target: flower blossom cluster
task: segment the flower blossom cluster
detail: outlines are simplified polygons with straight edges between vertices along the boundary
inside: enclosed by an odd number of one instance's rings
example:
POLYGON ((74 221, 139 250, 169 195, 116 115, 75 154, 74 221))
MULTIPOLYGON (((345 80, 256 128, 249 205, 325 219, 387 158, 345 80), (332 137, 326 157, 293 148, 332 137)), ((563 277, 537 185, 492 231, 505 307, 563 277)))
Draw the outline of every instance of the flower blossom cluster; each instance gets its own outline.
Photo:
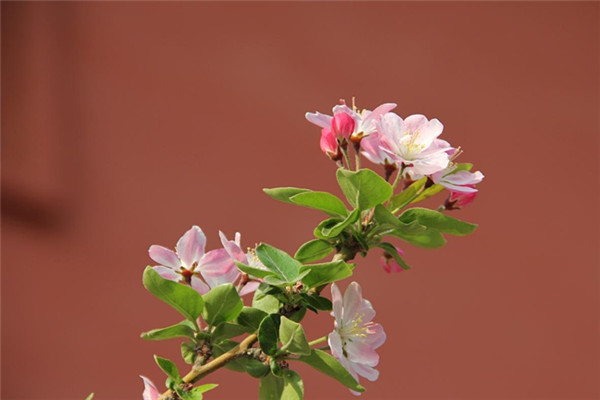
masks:
MULTIPOLYGON (((385 342, 386 336, 384 331, 380 324, 372 322, 375 312, 370 302, 362 297, 362 291, 359 283, 351 282, 343 297, 337 285, 333 283, 331 288, 333 309, 332 314, 335 318, 334 329, 328 336, 328 341, 332 354, 358 382, 359 375, 371 381, 375 381, 379 377, 379 372, 373 368, 379 363, 379 356, 375 350, 385 342)), ((352 391, 355 395, 361 393, 352 391)))
POLYGON ((426 177, 450 190, 455 206, 464 206, 472 201, 476 192, 475 185, 485 178, 481 172, 472 172, 459 169, 454 161, 461 151, 451 146, 447 141, 439 139, 444 127, 438 119, 429 119, 420 113, 403 118, 391 111, 397 106, 393 103, 385 103, 372 110, 359 111, 344 104, 333 106, 333 117, 318 112, 305 114, 308 121, 322 128, 321 135, 321 150, 335 161, 340 161, 349 141, 353 143, 357 151, 373 163, 382 165, 385 169, 387 178, 395 171, 399 170, 402 178, 413 181, 426 177))
MULTIPOLYGON (((234 284, 242 279, 242 274, 235 264, 235 260, 257 268, 264 268, 252 251, 245 253, 241 248, 241 235, 237 232, 234 240, 229 240, 223 233, 219 232, 223 248, 205 251, 206 243, 206 236, 198 226, 192 226, 178 241, 175 247, 175 251, 159 245, 152 245, 149 249, 149 256, 160 265, 152 267, 164 278, 189 285, 201 294, 205 294, 211 289, 217 286, 228 283, 234 284)), ((244 295, 255 291, 260 283, 255 281, 242 282, 239 293, 244 295)))

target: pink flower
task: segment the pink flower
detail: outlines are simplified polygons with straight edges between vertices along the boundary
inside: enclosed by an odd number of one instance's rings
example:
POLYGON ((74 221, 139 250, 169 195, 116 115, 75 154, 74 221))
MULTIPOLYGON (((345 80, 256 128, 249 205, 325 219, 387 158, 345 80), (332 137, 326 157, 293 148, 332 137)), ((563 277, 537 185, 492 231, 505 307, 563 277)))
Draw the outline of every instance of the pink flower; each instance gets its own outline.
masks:
POLYGON ((389 154, 395 162, 404 166, 404 174, 412 180, 418 180, 424 176, 433 174, 447 167, 450 161, 450 154, 453 150, 449 143, 437 138, 442 132, 443 126, 439 120, 435 119, 429 120, 423 115, 418 114, 409 116, 404 120, 394 113, 389 112, 381 116, 378 122, 378 130, 384 138, 381 149, 389 154))
MULTIPOLYGON (((384 343, 386 336, 380 324, 370 322, 376 314, 370 302, 362 298, 360 285, 353 281, 348 287, 343 297, 337 285, 333 283, 331 288, 333 308, 332 314, 335 318, 334 331, 329 334, 328 341, 332 354, 349 372, 357 380, 359 375, 371 381, 375 381, 380 373, 373 368, 379 363, 379 356, 375 350, 384 343)), ((354 395, 358 393, 353 391, 354 395)))
MULTIPOLYGON (((239 232, 236 232, 235 236, 235 240, 228 240, 222 232, 219 232, 222 244, 224 248, 232 259, 239 262, 252 267, 267 270, 267 269, 258 258, 254 252, 250 250, 246 253, 240 248, 241 236, 239 232)), ((260 282, 254 281, 249 281, 241 289, 239 293, 242 296, 246 294, 254 292, 260 284, 260 282)))
POLYGON ((194 226, 177 241, 175 252, 162 246, 154 245, 149 248, 149 256, 160 265, 153 267, 163 278, 181 282, 189 285, 202 294, 206 293, 212 288, 225 283, 232 283, 239 277, 240 273, 233 261, 225 249, 216 249, 205 253, 206 236, 198 226, 194 226))
POLYGON ((446 168, 431 175, 431 178, 434 183, 442 185, 453 192, 471 193, 478 192, 475 188, 475 184, 479 183, 483 180, 484 176, 481 172, 478 171, 473 173, 467 170, 457 170, 457 165, 451 165, 446 168))
MULTIPOLYGON (((398 263, 394 260, 392 256, 387 253, 383 253, 385 254, 380 258, 380 264, 385 271, 385 272, 390 273, 402 272, 403 270, 398 263)), ((402 256, 404 255, 404 252, 400 249, 396 247, 397 252, 402 256)))
MULTIPOLYGON (((476 190, 472 192, 458 191, 451 191, 451 193, 444 205, 445 209, 450 210, 460 209, 472 203, 477 195, 477 191, 476 190)), ((467 185, 467 187, 474 189, 474 185, 467 185)))
POLYGON ((149 379, 145 377, 140 375, 140 377, 143 381, 144 383, 143 400, 158 400, 160 396, 160 392, 158 391, 156 387, 149 379))

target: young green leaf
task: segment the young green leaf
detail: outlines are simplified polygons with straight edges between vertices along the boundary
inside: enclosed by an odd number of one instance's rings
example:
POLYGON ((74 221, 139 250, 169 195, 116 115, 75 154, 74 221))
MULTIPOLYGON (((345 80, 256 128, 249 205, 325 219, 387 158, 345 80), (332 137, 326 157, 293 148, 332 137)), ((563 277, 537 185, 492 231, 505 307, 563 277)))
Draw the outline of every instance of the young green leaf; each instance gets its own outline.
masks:
POLYGON ((310 355, 311 349, 305 336, 304 330, 300 324, 292 321, 284 316, 282 316, 280 320, 279 333, 279 337, 282 344, 281 351, 286 351, 293 354, 304 355, 310 355))
POLYGON ((321 231, 322 235, 327 238, 334 238, 341 234, 344 229, 348 226, 352 224, 357 221, 360 215, 360 210, 357 208, 350 213, 344 220, 330 227, 324 227, 321 231))
POLYGON ((409 233, 399 230, 391 231, 391 235, 398 237, 416 246, 424 248, 437 248, 441 247, 446 244, 446 241, 442 234, 438 230, 432 229, 425 229, 427 230, 417 233, 409 233))
POLYGON ((305 304, 315 310, 328 311, 332 311, 332 304, 331 300, 321 296, 317 295, 310 295, 303 293, 299 295, 301 296, 305 302, 305 304))
POLYGON ((152 267, 148 266, 145 270, 143 276, 143 284, 145 288, 157 297, 172 307, 189 320, 194 321, 200 316, 203 308, 203 301, 201 295, 195 290, 188 286, 162 278, 152 267))
POLYGON ((195 333, 194 329, 191 328, 188 319, 184 321, 179 323, 168 327, 157 329, 142 333, 141 336, 143 339, 150 340, 162 340, 180 337, 186 337, 193 338, 195 333))
POLYGON ((273 356, 277 353, 279 338, 279 334, 278 334, 280 322, 280 314, 270 314, 263 319, 259 327, 258 334, 258 340, 260 347, 265 354, 273 356))
POLYGON ((244 272, 253 277, 262 278, 264 278, 268 276, 272 276, 276 275, 274 272, 253 267, 244 264, 237 261, 234 261, 237 267, 243 272, 244 272))
POLYGON ((178 383, 181 379, 177 366, 171 361, 167 359, 154 355, 155 360, 158 366, 171 378, 178 383))
POLYGON ((352 275, 352 268, 342 260, 338 261, 318 264, 311 264, 305 265, 301 268, 301 272, 309 271, 308 275, 302 281, 304 285, 310 288, 314 288, 328 283, 344 279, 352 275))
POLYGON ((294 257, 299 261, 303 263, 316 261, 321 259, 327 256, 334 250, 334 246, 328 242, 324 240, 320 239, 315 239, 305 243, 299 248, 294 257))
POLYGON ((303 192, 290 197, 290 201, 295 204, 319 210, 333 216, 338 216, 345 217, 348 213, 348 212, 343 202, 338 198, 332 194, 325 192, 303 192))
POLYGON ((233 323, 225 322, 218 325, 211 335, 211 340, 213 343, 217 343, 225 339, 236 337, 245 333, 249 333, 247 328, 243 326, 233 323))
POLYGON ((289 370, 284 370, 283 373, 284 384, 283 391, 281 396, 281 400, 302 400, 304 395, 304 389, 303 382, 299 375, 295 371, 289 370))
POLYGON ((365 388, 359 384, 345 368, 331 355, 323 351, 316 349, 312 349, 311 354, 307 356, 300 356, 297 360, 307 364, 327 375, 337 380, 352 390, 359 392, 363 392, 365 388))
POLYGON ((400 210, 415 200, 421 190, 425 184, 428 178, 424 177, 414 182, 409 186, 398 194, 392 197, 390 203, 390 208, 396 212, 400 210))
POLYGON ((261 379, 259 386, 259 400, 281 400, 283 391, 284 381, 283 377, 278 377, 272 374, 268 374, 261 379))
POLYGON ((394 229, 400 230, 404 232, 413 233, 417 233, 425 230, 427 228, 417 223, 419 222, 415 220, 408 223, 402 222, 382 205, 377 205, 374 210, 374 219, 381 225, 388 226, 394 229))
POLYGON ((326 236, 322 233, 326 228, 328 233, 330 233, 332 228, 337 224, 343 221, 338 218, 331 218, 320 222, 316 228, 314 229, 313 233, 316 238, 324 240, 328 240, 331 238, 328 236, 326 236))
POLYGON ((192 388, 187 394, 186 392, 184 399, 182 400, 202 400, 203 398, 203 393, 204 393, 217 387, 219 385, 217 384, 205 384, 192 388))
POLYGON ((357 207, 361 210, 366 210, 384 202, 392 196, 393 192, 392 186, 376 173, 369 169, 362 169, 356 172, 340 168, 337 172, 337 180, 348 201, 353 207, 357 207))
POLYGON ((291 187, 280 187, 278 188, 263 188, 263 191, 272 198, 280 201, 289 203, 293 204, 290 199, 292 197, 298 194, 307 192, 311 192, 311 190, 307 189, 291 187))
POLYGON ((209 292, 202 296, 204 301, 204 308, 202 312, 203 319, 211 326, 215 326, 221 323, 230 321, 237 317, 243 307, 243 303, 235 287, 231 284, 223 284, 211 289, 209 292))
POLYGON ((422 191, 418 196, 411 201, 411 204, 413 204, 424 200, 431 197, 440 192, 445 188, 441 185, 439 184, 435 184, 431 186, 422 191))
POLYGON ((182 342, 180 348, 182 357, 187 364, 193 364, 197 356, 196 344, 192 342, 182 342))
POLYGON ((257 330, 262 320, 267 314, 262 310, 257 308, 244 306, 241 311, 237 318, 237 323, 242 326, 246 328, 248 333, 253 332, 257 330))
POLYGON ((446 233, 453 235, 462 236, 472 233, 476 229, 477 225, 468 223, 448 216, 436 211, 424 208, 415 207, 407 210, 399 217, 400 221, 408 223, 416 220, 420 224, 425 226, 430 229, 434 229, 446 233))
POLYGON ((285 252, 269 245, 264 243, 263 243, 256 247, 256 253, 261 262, 269 269, 274 272, 283 280, 287 282, 293 282, 298 275, 299 269, 303 265, 285 252))
POLYGON ((389 255, 395 260, 402 269, 407 270, 411 268, 410 266, 406 264, 406 263, 398 252, 395 246, 390 243, 384 242, 380 243, 376 245, 381 248, 389 255))
POLYGON ((268 314, 274 313, 278 312, 280 307, 280 303, 278 299, 272 295, 265 293, 265 292, 273 288, 266 284, 262 283, 256 291, 255 291, 253 299, 252 306, 257 309, 261 310, 268 314))

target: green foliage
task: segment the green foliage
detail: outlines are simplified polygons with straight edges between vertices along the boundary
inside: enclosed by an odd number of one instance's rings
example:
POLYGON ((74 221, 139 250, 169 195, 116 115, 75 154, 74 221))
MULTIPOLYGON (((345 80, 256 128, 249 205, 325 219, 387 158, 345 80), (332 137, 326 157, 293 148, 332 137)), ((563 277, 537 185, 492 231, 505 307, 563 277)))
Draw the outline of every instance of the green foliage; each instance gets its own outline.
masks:
POLYGON ((390 243, 384 242, 380 242, 377 246, 381 248, 397 262, 402 269, 407 270, 411 268, 410 266, 406 264, 406 263, 398 252, 395 246, 390 243))
POLYGON ((327 375, 337 380, 352 390, 359 392, 363 392, 365 388, 359 384, 345 368, 331 355, 323 351, 316 349, 312 349, 311 354, 307 356, 300 356, 298 360, 307 364, 327 375))
POLYGON ((322 227, 321 231, 322 235, 326 238, 334 238, 340 235, 345 228, 357 221, 360 216, 360 209, 355 209, 343 220, 338 222, 331 226, 322 227))
POLYGON ((167 376, 171 378, 177 382, 182 381, 177 367, 173 362, 169 360, 155 355, 154 357, 157 364, 167 375, 167 376))
POLYGON ((334 246, 327 241, 320 239, 314 239, 303 244, 297 251, 294 257, 299 261, 303 263, 316 261, 321 259, 327 256, 334 250, 334 246))
POLYGON ((202 312, 203 306, 203 301, 200 294, 190 287, 185 285, 162 278, 152 267, 148 266, 145 270, 143 276, 143 286, 154 295, 172 307, 189 320, 195 322, 202 312))
POLYGON ((309 271, 308 275, 305 276, 303 280, 304 285, 309 288, 315 288, 328 283, 344 279, 352 275, 352 267, 348 264, 341 260, 339 261, 317 264, 312 264, 304 265, 301 269, 302 272, 309 271))
POLYGON ((141 336, 143 339, 150 340, 162 340, 180 337, 185 337, 194 338, 195 331, 190 325, 189 321, 186 320, 176 324, 168 327, 157 329, 142 333, 141 336))
POLYGON ((294 204, 320 210, 330 215, 345 217, 348 213, 344 204, 341 200, 332 194, 325 192, 318 192, 306 191, 292 196, 289 200, 294 204))
POLYGON ((202 312, 203 319, 211 326, 215 326, 221 323, 230 321, 237 317, 243 307, 243 303, 235 287, 231 284, 223 284, 212 289, 202 297, 204 301, 204 308, 202 312))
POLYGON ((248 333, 253 332, 257 330, 262 320, 268 314, 260 309, 252 307, 248 307, 244 306, 241 311, 237 318, 237 323, 241 326, 245 327, 248 333))
POLYGON ((217 384, 205 384, 193 388, 188 392, 183 394, 182 399, 185 400, 202 400, 203 398, 203 393, 204 393, 217 387, 219 385, 217 384))
POLYGON ((87 396, 85 400, 93 400, 94 396, 94 393, 93 392, 91 393, 87 396))
POLYGON ((303 400, 304 390, 302 379, 296 372, 289 370, 283 370, 280 377, 270 374, 261 379, 259 387, 259 400, 303 400))
POLYGON ((274 272, 253 267, 244 264, 237 261, 234 261, 238 268, 242 271, 253 277, 255 277, 263 279, 268 276, 274 276, 275 274, 274 272))
POLYGON ((274 199, 284 202, 293 204, 290 198, 298 194, 306 192, 310 192, 310 190, 306 189, 291 187, 281 187, 277 188, 264 188, 263 191, 268 195, 274 199))
POLYGON ((429 229, 434 229, 441 232, 459 236, 463 236, 471 233, 476 229, 477 225, 468 223, 448 216, 436 211, 424 208, 412 208, 405 211, 399 218, 401 222, 410 223, 415 221, 429 229))
POLYGON ((417 220, 414 220, 410 222, 403 222, 382 205, 377 205, 374 210, 374 219, 379 225, 381 227, 394 230, 398 230, 407 233, 416 233, 424 231, 427 228, 419 224, 417 220))
POLYGON ((435 184, 431 186, 422 191, 415 199, 413 199, 411 203, 416 203, 424 200, 431 197, 440 192, 445 188, 441 185, 439 184, 435 184))
POLYGON ((263 319, 259 327, 258 334, 258 339, 259 345, 262 350, 265 354, 273 356, 276 355, 278 348, 279 336, 280 314, 270 314, 263 319))
POLYGON ((356 172, 340 168, 337 172, 337 180, 348 201, 353 207, 357 207, 361 210, 366 210, 374 207, 386 201, 392 196, 393 192, 392 186, 376 173, 368 169, 362 169, 356 172))
POLYGON ((223 322, 217 326, 211 335, 211 340, 213 343, 217 343, 225 339, 236 337, 245 333, 249 333, 248 328, 237 324, 227 322, 223 322))
POLYGON ((398 211, 400 210, 412 202, 417 197, 419 192, 425 184, 428 178, 425 177, 414 182, 409 186, 398 194, 392 197, 390 202, 390 206, 392 210, 398 211))
POLYGON ((270 270, 276 274, 280 279, 286 282, 293 283, 298 280, 299 271, 302 264, 283 251, 269 245, 262 243, 256 249, 256 253, 261 262, 270 270))
POLYGON ((282 344, 281 351, 299 355, 310 355, 311 350, 302 327, 299 323, 292 321, 284 316, 282 316, 280 320, 279 333, 279 337, 282 344))
POLYGON ((189 341, 191 342, 182 342, 180 348, 182 357, 187 364, 193 364, 196 359, 197 355, 196 347, 196 343, 189 341))
POLYGON ((280 306, 280 302, 277 298, 272 295, 267 293, 271 288, 266 284, 262 283, 255 292, 254 295, 252 305, 253 307, 262 311, 267 314, 276 313, 279 311, 280 306))
POLYGON ((434 229, 425 229, 427 230, 417 233, 408 233, 403 231, 397 230, 392 232, 391 234, 400 238, 416 246, 424 248, 437 248, 441 247, 445 245, 446 241, 442 234, 438 231, 434 229))
MULTIPOLYGON (((324 311, 332 311, 332 302, 328 299, 324 297, 317 295, 309 295, 304 293, 300 295, 304 302, 305 306, 315 312, 319 310, 324 311)), ((292 317, 295 317, 295 313, 292 317)))

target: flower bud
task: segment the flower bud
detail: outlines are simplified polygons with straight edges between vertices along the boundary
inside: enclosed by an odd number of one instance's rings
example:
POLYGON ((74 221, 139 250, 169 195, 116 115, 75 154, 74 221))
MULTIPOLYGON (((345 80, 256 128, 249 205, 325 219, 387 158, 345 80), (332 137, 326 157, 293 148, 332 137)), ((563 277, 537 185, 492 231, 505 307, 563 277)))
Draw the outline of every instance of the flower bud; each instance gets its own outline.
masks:
POLYGON ((348 139, 354 131, 355 127, 355 120, 349 115, 344 112, 341 112, 334 115, 331 124, 331 128, 336 137, 346 139, 348 139))

